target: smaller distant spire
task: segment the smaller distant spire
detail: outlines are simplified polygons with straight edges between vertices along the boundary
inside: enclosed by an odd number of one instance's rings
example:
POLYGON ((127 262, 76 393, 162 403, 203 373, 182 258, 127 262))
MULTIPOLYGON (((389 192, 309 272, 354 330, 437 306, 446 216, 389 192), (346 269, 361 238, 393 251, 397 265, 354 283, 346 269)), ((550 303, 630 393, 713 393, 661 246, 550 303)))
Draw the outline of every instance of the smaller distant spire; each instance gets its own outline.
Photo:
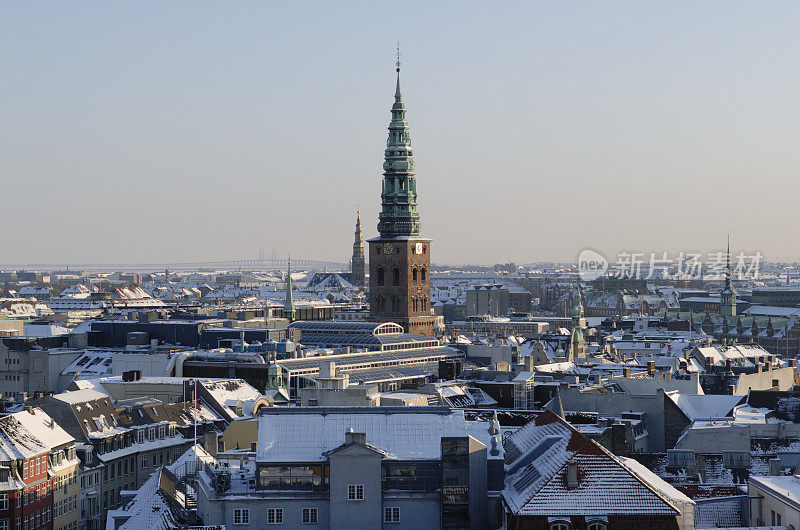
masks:
POLYGON ((293 300, 293 295, 292 291, 293 289, 291 273, 291 258, 289 258, 288 262, 286 282, 286 292, 283 311, 284 317, 293 320, 295 315, 295 308, 293 300))

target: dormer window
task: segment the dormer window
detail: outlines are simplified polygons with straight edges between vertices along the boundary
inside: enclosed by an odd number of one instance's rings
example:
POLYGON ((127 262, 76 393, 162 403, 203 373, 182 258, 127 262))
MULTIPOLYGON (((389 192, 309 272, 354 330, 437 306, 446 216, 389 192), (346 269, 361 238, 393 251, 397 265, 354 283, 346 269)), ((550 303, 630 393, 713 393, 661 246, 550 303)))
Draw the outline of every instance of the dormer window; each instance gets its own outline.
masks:
POLYGON ((137 443, 144 443, 145 439, 145 433, 144 429, 139 429, 137 432, 137 443))
POLYGON ((165 427, 164 425, 160 425, 158 428, 158 437, 159 439, 163 439, 165 436, 165 427))
POLYGON ((175 437, 176 433, 176 428, 174 424, 171 424, 169 427, 169 436, 171 437, 175 437))
POLYGON ((155 438, 155 430, 153 427, 149 427, 151 428, 148 428, 148 439, 149 441, 153 441, 155 438))

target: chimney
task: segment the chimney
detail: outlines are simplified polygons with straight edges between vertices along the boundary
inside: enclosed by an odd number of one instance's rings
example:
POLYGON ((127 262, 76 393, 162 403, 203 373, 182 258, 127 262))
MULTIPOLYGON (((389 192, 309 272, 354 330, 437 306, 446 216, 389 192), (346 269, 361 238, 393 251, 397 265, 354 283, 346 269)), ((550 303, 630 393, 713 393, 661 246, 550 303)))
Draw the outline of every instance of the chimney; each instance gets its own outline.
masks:
POLYGON ((335 377, 336 370, 335 369, 335 361, 323 361, 320 365, 320 370, 319 377, 324 378, 330 378, 335 377))
POLYGON ((757 364, 756 362, 756 373, 761 373, 762 371, 762 365, 759 361, 757 364))
POLYGON ((797 364, 797 359, 795 358, 789 359, 788 366, 792 368, 796 368, 797 364))
POLYGON ((532 355, 530 355, 524 358, 525 364, 525 370, 530 372, 534 371, 534 359, 532 355))
POLYGON ((769 460, 769 476, 782 476, 782 467, 780 458, 773 458, 769 460))
POLYGON ((366 433, 360 433, 354 432, 352 428, 348 428, 345 432, 345 444, 351 443, 366 444, 366 433))
POLYGON ((577 461, 572 460, 567 463, 567 488, 572 489, 577 488, 579 484, 578 477, 578 472, 577 461))
POLYGON ((726 372, 732 373, 732 360, 730 359, 726 359, 725 364, 725 368, 726 372))
POLYGON ((736 385, 734 384, 730 384, 728 389, 729 391, 728 393, 731 395, 735 395, 736 385))
POLYGON ((631 376, 631 371, 630 367, 624 367, 623 370, 623 377, 628 378, 632 377, 631 376))
POLYGON ((650 376, 654 376, 656 370, 655 365, 655 361, 651 361, 653 360, 647 362, 647 367, 648 373, 650 376))
POLYGON ((216 457, 218 453, 218 433, 214 431, 210 431, 205 433, 204 437, 204 441, 203 445, 205 450, 209 452, 212 456, 216 457))

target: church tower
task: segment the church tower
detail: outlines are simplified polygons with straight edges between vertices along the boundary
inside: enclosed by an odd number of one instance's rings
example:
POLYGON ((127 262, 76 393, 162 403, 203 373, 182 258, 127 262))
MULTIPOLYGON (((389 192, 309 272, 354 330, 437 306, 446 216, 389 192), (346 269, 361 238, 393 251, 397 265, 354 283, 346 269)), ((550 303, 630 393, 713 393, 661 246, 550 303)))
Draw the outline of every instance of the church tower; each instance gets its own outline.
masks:
POLYGON ((575 302, 572 311, 572 328, 570 341, 571 345, 571 353, 574 360, 586 357, 586 349, 584 336, 582 328, 582 322, 584 315, 583 306, 581 296, 580 283, 575 294, 575 302))
POLYGON ((413 153, 405 109, 402 99, 399 76, 400 64, 398 53, 395 100, 391 110, 391 119, 385 156, 381 198, 382 204, 378 226, 379 236, 369 240, 369 259, 370 275, 369 286, 371 319, 381 321, 393 321, 403 326, 406 332, 432 336, 435 319, 430 313, 430 261, 431 239, 420 238, 420 225, 417 201, 413 153))
POLYGON ((728 235, 726 268, 724 288, 721 292, 720 305, 720 313, 724 318, 733 317, 737 315, 736 293, 731 283, 730 248, 730 238, 728 235))
POLYGON ((296 312, 293 297, 293 286, 291 274, 291 263, 289 258, 286 279, 286 291, 283 310, 283 318, 289 319, 290 322, 294 320, 296 312))
POLYGON ((360 211, 357 211, 357 217, 355 231, 355 238, 353 246, 353 252, 351 260, 351 283, 357 287, 361 287, 365 286, 365 265, 364 244, 361 225, 360 211))

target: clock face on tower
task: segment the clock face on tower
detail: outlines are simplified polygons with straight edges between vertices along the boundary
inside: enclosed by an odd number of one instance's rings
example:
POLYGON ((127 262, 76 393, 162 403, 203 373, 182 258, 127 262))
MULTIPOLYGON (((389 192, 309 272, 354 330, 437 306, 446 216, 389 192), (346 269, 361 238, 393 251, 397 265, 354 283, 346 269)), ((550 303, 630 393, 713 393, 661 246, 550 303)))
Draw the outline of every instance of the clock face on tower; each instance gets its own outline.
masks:
POLYGON ((414 249, 414 253, 418 255, 422 254, 423 248, 423 244, 419 242, 417 244, 416 242, 414 249))
POLYGON ((387 254, 392 254, 393 252, 393 245, 390 243, 385 243, 384 246, 384 253, 387 254))

